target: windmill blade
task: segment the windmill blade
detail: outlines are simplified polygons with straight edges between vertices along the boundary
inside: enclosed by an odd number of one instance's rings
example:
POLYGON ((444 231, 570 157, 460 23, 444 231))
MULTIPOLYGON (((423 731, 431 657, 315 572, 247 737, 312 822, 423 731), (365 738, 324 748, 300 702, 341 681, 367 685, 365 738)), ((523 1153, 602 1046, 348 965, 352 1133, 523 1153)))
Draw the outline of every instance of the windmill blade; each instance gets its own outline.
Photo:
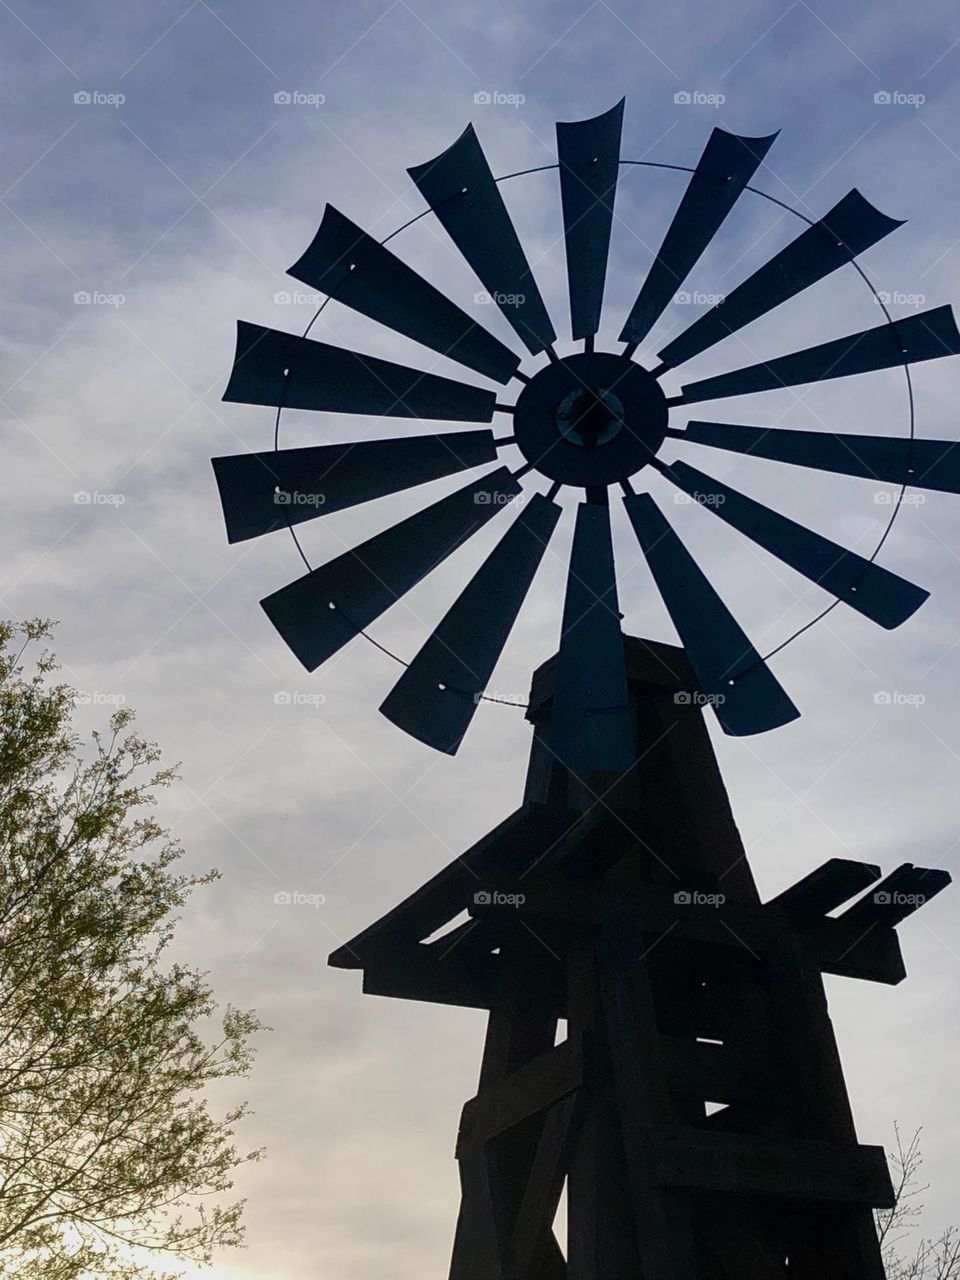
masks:
POLYGON ((212 462, 219 490, 229 543, 239 542, 327 514, 495 460, 497 447, 492 432, 485 430, 259 452, 214 458, 212 462))
POLYGON ((270 620, 305 667, 313 671, 405 594, 521 491, 519 485, 507 468, 499 468, 418 512, 260 601, 270 620))
POLYGON ((288 269, 288 274, 359 312, 499 383, 507 383, 517 370, 521 358, 474 320, 417 272, 328 203, 314 240, 300 259, 288 269))
POLYGON ((667 465, 654 460, 654 464, 661 473, 695 500, 773 555, 857 611, 887 629, 893 629, 908 619, 929 596, 927 591, 803 526, 682 462, 667 465))
POLYGON ((685 404, 838 378, 960 353, 960 336, 950 306, 943 306, 806 349, 683 386, 681 395, 670 400, 670 404, 685 404))
POLYGON ((495 409, 494 392, 359 353, 243 321, 239 322, 235 362, 223 399, 231 402, 350 413, 471 422, 490 422, 495 409))
POLYGON ((858 255, 903 224, 882 214, 854 188, 818 222, 809 227, 658 353, 663 364, 674 367, 702 352, 850 262, 858 255))
POLYGON ((624 773, 635 764, 636 753, 629 709, 623 641, 620 621, 608 506, 585 501, 578 508, 563 614, 560 648, 557 656, 549 745, 558 760, 581 779, 596 771, 624 773))
POLYGON ((737 453, 850 476, 960 494, 960 442, 921 440, 795 430, 776 427, 760 427, 690 420, 680 439, 737 453))
POLYGON ((715 127, 709 139, 661 246, 620 334, 620 340, 634 347, 645 338, 718 230, 765 156, 778 134, 759 138, 737 136, 715 127))
POLYGON ((539 494, 533 496, 415 657, 379 709, 395 725, 427 745, 451 755, 455 754, 468 728, 523 603, 561 513, 560 506, 539 494))
POLYGON ((650 494, 627 494, 624 499, 625 508, 647 562, 695 674, 724 731, 732 736, 745 736, 765 732, 796 719, 800 714, 696 563, 650 494))
POLYGON ((556 129, 570 305, 572 338, 581 339, 595 335, 599 328, 619 167, 624 98, 615 107, 600 116, 581 122, 557 122, 556 129))
POLYGON ((532 356, 541 352, 555 340, 556 334, 508 212, 472 125, 468 125, 458 139, 436 158, 406 171, 487 291, 532 356))

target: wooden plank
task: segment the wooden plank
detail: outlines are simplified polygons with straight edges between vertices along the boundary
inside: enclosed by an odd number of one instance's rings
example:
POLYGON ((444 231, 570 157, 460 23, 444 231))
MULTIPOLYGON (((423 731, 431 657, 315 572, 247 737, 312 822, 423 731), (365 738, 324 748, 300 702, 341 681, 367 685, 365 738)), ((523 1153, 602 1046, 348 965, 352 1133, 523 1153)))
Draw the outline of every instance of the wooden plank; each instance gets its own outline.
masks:
POLYGON ((401 903, 328 956, 328 965, 341 968, 362 968, 373 944, 387 936, 418 942, 456 916, 464 907, 483 876, 509 867, 514 875, 520 874, 570 828, 576 816, 548 810, 540 804, 524 804, 462 855, 451 862, 401 903))
POLYGON ((488 1141, 533 1115, 551 1106, 560 1099, 578 1089, 582 1081, 583 1069, 582 1052, 578 1044, 566 1041, 538 1056, 507 1075, 490 1095, 481 1094, 467 1102, 463 1110, 457 1154, 471 1146, 488 1141))
POLYGON ((608 893, 588 886, 562 882, 546 884, 531 880, 502 882, 501 894, 518 900, 507 907, 494 902, 471 905, 468 909, 480 919, 490 914, 514 912, 593 925, 628 924, 634 931, 635 953, 640 954, 659 938, 707 942, 727 947, 744 947, 757 954, 779 944, 784 935, 796 932, 805 938, 823 971, 896 986, 906 975, 895 930, 878 925, 868 929, 843 917, 800 920, 774 908, 731 902, 714 905, 687 904, 653 891, 644 896, 620 892, 608 893))
POLYGON ((369 961, 363 972, 363 993, 469 1008, 489 1009, 497 989, 500 959, 492 955, 473 958, 468 965, 461 965, 452 955, 439 961, 417 942, 406 947, 386 948, 369 961))
POLYGON ((617 952, 627 939, 608 929, 599 961, 599 982, 613 1068, 620 1125, 629 1179, 630 1203, 644 1280, 687 1280, 697 1274, 690 1204, 659 1184, 647 1135, 652 1126, 668 1124, 672 1117, 672 1105, 660 1051, 661 1044, 646 960, 641 958, 626 973, 617 952))
POLYGON ((577 1102, 577 1095, 571 1095, 554 1105, 547 1114, 515 1223, 512 1238, 513 1263, 518 1277, 523 1277, 530 1273, 533 1280, 532 1268, 548 1244, 569 1164, 570 1140, 577 1102))
POLYGON ((480 1147, 466 1155, 459 1165, 461 1188, 461 1205, 450 1270, 450 1280, 509 1280, 510 1242, 504 1219, 504 1211, 498 1192, 492 1153, 488 1148, 480 1147))
POLYGON ((656 1184, 667 1188, 725 1192, 742 1195, 860 1204, 871 1207, 891 1207, 893 1194, 883 1148, 798 1140, 777 1140, 757 1136, 688 1130, 672 1131, 651 1129, 647 1134, 656 1184))
POLYGON ((871 892, 843 912, 839 919, 847 924, 864 929, 876 927, 893 928, 952 883, 950 873, 944 870, 918 867, 905 862, 872 888, 871 892))
POLYGON ((813 1212, 800 1207, 788 1221, 788 1242, 791 1280, 865 1280, 886 1280, 887 1274, 883 1264, 872 1209, 855 1206, 840 1206, 820 1205, 813 1212))
POLYGON ((769 905, 797 915, 821 916, 836 908, 881 878, 880 866, 843 858, 831 858, 770 901, 769 905))

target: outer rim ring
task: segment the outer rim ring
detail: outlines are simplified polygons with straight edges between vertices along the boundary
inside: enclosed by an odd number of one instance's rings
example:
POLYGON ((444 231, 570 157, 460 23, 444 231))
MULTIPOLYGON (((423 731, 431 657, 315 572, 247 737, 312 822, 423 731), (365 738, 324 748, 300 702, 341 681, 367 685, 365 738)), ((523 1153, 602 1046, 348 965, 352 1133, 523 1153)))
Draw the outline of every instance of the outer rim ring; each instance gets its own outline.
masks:
MULTIPOLYGON (((792 633, 783 641, 760 657, 760 662, 765 663, 817 624, 843 602, 838 597, 792 633)), ((890 517, 872 553, 865 558, 870 565, 875 562, 890 534, 900 511, 908 484, 903 482, 891 511, 890 517)), ((795 216, 810 226, 816 225, 815 221, 795 207, 748 183, 744 189, 795 216)), ((879 293, 857 260, 853 258, 845 266, 851 266, 861 278, 884 315, 887 324, 895 328, 896 323, 879 293)), ((657 169, 694 174, 696 167, 660 162, 620 159, 618 167, 636 167, 657 169)), ((906 439, 912 443, 915 438, 916 414, 912 380, 909 362, 904 362, 903 367, 907 390, 909 429, 906 439)), ((559 162, 511 172, 494 179, 496 185, 516 178, 560 169, 559 162)), ((383 246, 415 223, 435 212, 428 207, 403 223, 379 242, 383 246)), ((376 647, 403 666, 409 666, 408 662, 384 646, 365 630, 359 632, 376 647)), ((308 572, 314 569, 303 549, 294 526, 288 525, 293 542, 308 572)), ((306 337, 325 308, 334 299, 333 295, 327 295, 303 331, 302 337, 306 337)), ((279 451, 279 430, 284 405, 277 406, 274 428, 274 451, 279 451)), ((523 708, 529 704, 509 702, 481 695, 482 700, 499 702, 523 708)))

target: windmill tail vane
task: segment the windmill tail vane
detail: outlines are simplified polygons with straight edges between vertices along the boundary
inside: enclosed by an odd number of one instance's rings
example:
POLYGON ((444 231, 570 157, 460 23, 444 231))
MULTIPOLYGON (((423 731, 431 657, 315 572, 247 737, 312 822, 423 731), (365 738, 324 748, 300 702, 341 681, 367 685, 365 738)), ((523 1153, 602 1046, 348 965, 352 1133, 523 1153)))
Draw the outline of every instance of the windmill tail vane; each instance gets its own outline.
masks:
POLYGON ((960 453, 955 443, 694 420, 672 425, 686 406, 878 371, 960 353, 960 333, 946 305, 682 385, 668 396, 661 380, 839 269, 901 226, 853 190, 657 352, 658 364, 650 370, 633 358, 745 191, 775 140, 713 130, 619 334, 618 351, 597 350, 619 172, 624 101, 594 119, 556 125, 571 334, 583 350, 558 356, 556 331, 503 198, 472 125, 438 157, 407 170, 427 206, 508 323, 523 353, 502 341, 343 213, 328 205, 314 240, 288 272, 296 279, 502 388, 492 389, 242 320, 225 400, 263 406, 469 425, 464 429, 217 457, 213 462, 230 542, 243 541, 458 473, 485 468, 477 478, 275 591, 260 603, 302 665, 312 672, 372 623, 507 505, 521 509, 386 697, 380 711, 404 731, 440 751, 455 754, 475 714, 562 514, 556 495, 564 485, 580 490, 563 608, 550 748, 574 772, 625 771, 635 760, 610 522, 609 495, 621 496, 630 526, 705 697, 728 735, 760 734, 797 718, 799 712, 643 484, 645 468, 847 607, 888 630, 908 620, 928 595, 922 588, 683 461, 664 462, 661 449, 690 443, 727 453, 873 481, 960 493, 960 453), (506 448, 519 448, 524 464, 513 470, 497 461, 506 448), (527 492, 521 480, 547 479, 548 493, 527 492))

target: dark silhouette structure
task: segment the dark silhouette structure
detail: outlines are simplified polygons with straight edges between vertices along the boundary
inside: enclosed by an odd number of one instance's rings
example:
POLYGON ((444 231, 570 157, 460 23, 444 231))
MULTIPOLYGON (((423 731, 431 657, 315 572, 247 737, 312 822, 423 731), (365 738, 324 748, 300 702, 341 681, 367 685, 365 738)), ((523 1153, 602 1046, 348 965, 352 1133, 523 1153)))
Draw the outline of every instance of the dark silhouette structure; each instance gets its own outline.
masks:
POLYGON ((457 1144, 462 1194, 450 1280, 774 1280, 884 1280, 871 1209, 893 1203, 884 1150, 858 1144, 822 982, 823 972, 894 985, 906 976, 895 926, 950 881, 947 872, 903 865, 882 879, 879 867, 835 857, 766 904, 761 903, 703 722, 699 691, 682 649, 627 639, 626 661, 639 762, 625 776, 578 782, 547 748, 557 670, 551 661, 534 678, 530 709, 535 731, 523 806, 386 916, 333 953, 331 965, 362 970, 365 993, 488 1009, 489 1019, 478 1092, 464 1107, 457 1144), (568 1239, 564 1257, 552 1230, 563 1181, 568 1181, 568 1239), (856 897, 836 918, 826 914, 856 897))
POLYGON ((823 972, 894 984, 905 976, 895 926, 948 882, 946 873, 903 865, 884 878, 878 867, 833 858, 768 903, 760 902, 702 720, 707 705, 728 735, 752 735, 787 724, 800 714, 685 545, 656 495, 701 507, 722 540, 731 529, 824 591, 828 599, 889 630, 912 616, 928 593, 877 563, 898 504, 872 555, 859 555, 670 454, 703 447, 870 482, 960 492, 960 446, 914 435, 901 439, 690 419, 690 406, 908 365, 960 352, 960 334, 948 305, 894 320, 856 260, 899 226, 853 189, 817 221, 789 209, 805 226, 793 240, 649 356, 649 336, 744 192, 788 208, 751 183, 776 137, 744 137, 714 129, 695 168, 620 157, 623 102, 594 119, 556 125, 559 183, 573 352, 557 352, 557 335, 500 189, 531 170, 494 178, 472 125, 440 155, 407 171, 428 208, 380 242, 328 204, 316 237, 289 273, 339 303, 429 349, 431 368, 417 369, 308 337, 242 322, 225 399, 276 409, 273 449, 213 459, 230 542, 289 530, 308 571, 260 602, 293 653, 312 672, 367 628, 508 505, 520 510, 402 674, 380 709, 393 723, 431 747, 454 755, 472 720, 561 516, 560 489, 579 491, 558 654, 536 674, 529 711, 536 730, 523 807, 330 960, 362 971, 367 992, 490 1010, 478 1095, 465 1106, 457 1148, 463 1192, 451 1280, 882 1280, 871 1209, 891 1202, 883 1152, 857 1142, 824 995, 823 972), (669 389, 677 370, 845 266, 857 273, 883 311, 883 324, 669 389), (616 352, 597 346, 619 178, 631 166, 688 173, 687 186, 621 329, 616 352), (498 465, 354 547, 313 568, 297 536, 306 520, 489 464, 498 465), (500 310, 523 356, 408 266, 386 242, 424 215, 434 218, 483 286, 474 299, 500 310), (683 649, 623 638, 613 549, 611 499, 618 499, 683 649), (284 408, 458 424, 455 430, 283 450, 278 438, 284 408), (565 1257, 551 1229, 563 1183, 569 1186, 569 1239, 565 1257), (497 390, 433 372, 437 355, 498 386, 497 390))

